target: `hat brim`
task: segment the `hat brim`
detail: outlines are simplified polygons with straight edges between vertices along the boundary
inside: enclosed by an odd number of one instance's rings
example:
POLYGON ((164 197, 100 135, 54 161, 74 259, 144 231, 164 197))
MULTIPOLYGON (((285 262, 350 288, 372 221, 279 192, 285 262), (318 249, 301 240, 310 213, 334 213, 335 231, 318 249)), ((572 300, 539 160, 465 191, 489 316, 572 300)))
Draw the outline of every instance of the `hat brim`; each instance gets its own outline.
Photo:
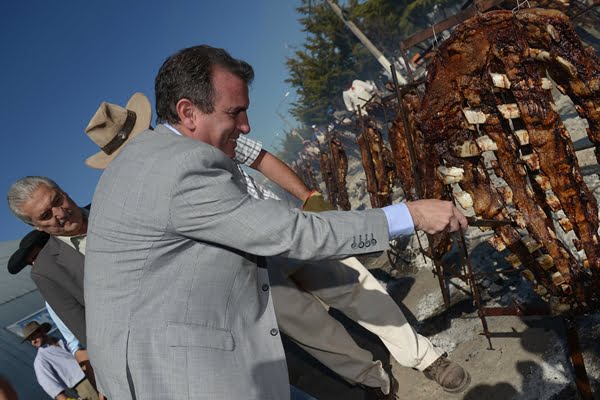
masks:
POLYGON ((152 108, 149 100, 144 94, 137 92, 129 100, 125 108, 136 113, 136 120, 133 128, 128 137, 120 147, 110 154, 101 151, 87 158, 85 162, 86 165, 92 168, 99 169, 105 169, 108 165, 117 155, 127 143, 142 132, 150 127, 152 116, 152 108))
POLYGON ((16 251, 10 258, 8 262, 7 268, 10 274, 16 275, 28 265, 25 259, 30 249, 27 248, 21 248, 16 251))
POLYGON ((40 331, 44 331, 44 333, 48 333, 52 328, 51 324, 44 322, 38 328, 32 332, 26 337, 23 339, 21 343, 23 343, 30 340, 31 337, 40 331))
POLYGON ((37 230, 33 230, 24 236, 19 244, 19 249, 15 251, 8 261, 7 269, 13 275, 18 273, 30 263, 27 261, 27 257, 30 251, 35 247, 43 248, 47 243, 49 236, 47 233, 37 230))

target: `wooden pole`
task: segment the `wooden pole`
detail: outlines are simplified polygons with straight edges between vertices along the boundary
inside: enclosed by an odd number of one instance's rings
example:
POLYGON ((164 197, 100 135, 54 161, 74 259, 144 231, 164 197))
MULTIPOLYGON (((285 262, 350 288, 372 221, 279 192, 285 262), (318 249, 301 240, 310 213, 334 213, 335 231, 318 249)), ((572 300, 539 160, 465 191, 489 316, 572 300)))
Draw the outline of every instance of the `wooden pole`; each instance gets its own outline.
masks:
MULTIPOLYGON (((354 23, 345 19, 341 10, 338 5, 331 0, 326 1, 334 12, 350 30, 371 53, 378 61, 383 67, 388 72, 391 68, 391 64, 386 58, 380 50, 375 47, 375 46, 354 23)), ((397 81, 401 84, 406 84, 407 80, 403 76, 396 72, 397 81)))

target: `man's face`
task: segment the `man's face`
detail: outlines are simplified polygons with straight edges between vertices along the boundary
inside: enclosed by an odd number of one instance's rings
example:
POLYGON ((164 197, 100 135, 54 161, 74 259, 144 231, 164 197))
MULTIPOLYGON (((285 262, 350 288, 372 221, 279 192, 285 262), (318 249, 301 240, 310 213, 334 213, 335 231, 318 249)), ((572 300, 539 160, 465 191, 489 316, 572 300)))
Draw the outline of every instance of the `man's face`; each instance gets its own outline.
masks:
POLYGON ((87 227, 81 209, 72 201, 68 195, 60 190, 41 184, 36 190, 28 201, 23 204, 20 211, 24 214, 31 220, 31 224, 37 229, 52 235, 65 236, 72 236, 84 234, 87 227))
POLYGON ((29 340, 33 347, 39 348, 40 347, 44 344, 45 340, 45 334, 41 332, 37 332, 36 334, 31 337, 30 338, 29 340))
POLYGON ((215 92, 214 111, 209 114, 204 113, 195 106, 194 120, 195 124, 195 130, 192 137, 218 148, 230 157, 234 158, 237 138, 242 134, 246 134, 250 132, 247 110, 249 106, 248 87, 244 81, 235 75, 223 69, 216 68, 213 73, 213 85, 215 92))

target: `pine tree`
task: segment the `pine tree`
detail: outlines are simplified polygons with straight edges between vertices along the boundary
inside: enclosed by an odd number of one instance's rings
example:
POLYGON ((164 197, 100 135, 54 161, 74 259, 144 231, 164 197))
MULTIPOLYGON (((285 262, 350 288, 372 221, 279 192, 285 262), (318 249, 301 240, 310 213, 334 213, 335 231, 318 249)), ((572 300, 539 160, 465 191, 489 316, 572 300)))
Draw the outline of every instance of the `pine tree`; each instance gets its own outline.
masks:
MULTIPOLYGON (((381 70, 381 66, 335 14, 324 0, 301 0, 301 5, 296 9, 300 16, 299 20, 307 34, 306 42, 286 62, 290 75, 287 81, 297 90, 298 100, 292 104, 291 113, 302 123, 309 125, 324 125, 332 120, 331 114, 337 109, 343 109, 342 92, 349 87, 353 79, 375 79, 381 70)), ((399 44, 401 40, 432 23, 428 15, 436 5, 445 5, 458 4, 462 0, 369 0, 361 2, 357 0, 349 0, 344 8, 347 19, 355 23, 390 60, 399 56, 399 44)))
MULTIPOLYGON (((375 80, 381 72, 381 66, 377 61, 335 14, 325 0, 301 0, 301 5, 296 9, 300 16, 299 21, 307 35, 305 43, 286 62, 290 76, 286 81, 296 89, 297 99, 292 105, 290 112, 302 126, 325 126, 333 120, 333 111, 345 109, 341 93, 348 88, 354 79, 375 80)), ((399 43, 408 36, 432 24, 431 13, 436 5, 447 6, 462 4, 463 0, 368 0, 364 1, 350 0, 345 2, 343 8, 347 19, 355 23, 384 54, 390 60, 399 57, 399 43)))
MULTIPOLYGON (((303 4, 296 10, 302 15, 300 21, 308 35, 302 49, 295 52, 295 56, 286 60, 291 77, 286 81, 292 84, 297 90, 298 100, 292 104, 291 113, 300 121, 306 125, 324 125, 332 120, 332 113, 337 109, 343 109, 342 91, 349 87, 353 79, 357 79, 370 70, 376 70, 378 64, 366 51, 324 1, 316 4, 303 0, 303 4)), ((356 9, 357 1, 351 0, 349 6, 350 11, 356 9)))

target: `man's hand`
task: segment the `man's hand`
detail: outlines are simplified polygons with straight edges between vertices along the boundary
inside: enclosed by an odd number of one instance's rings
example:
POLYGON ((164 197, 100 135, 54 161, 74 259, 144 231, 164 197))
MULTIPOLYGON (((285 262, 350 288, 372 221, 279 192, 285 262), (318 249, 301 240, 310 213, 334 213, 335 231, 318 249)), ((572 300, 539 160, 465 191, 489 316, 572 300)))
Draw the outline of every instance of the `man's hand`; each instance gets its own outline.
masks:
POLYGON ((335 207, 324 198, 321 193, 315 190, 311 192, 307 199, 305 201, 302 207, 302 211, 316 212, 336 210, 335 207))
POLYGON ((434 234, 446 231, 453 232, 459 229, 465 230, 468 225, 466 218, 450 201, 446 201, 431 199, 426 199, 406 203, 414 223, 415 230, 422 230, 429 234, 434 234))

